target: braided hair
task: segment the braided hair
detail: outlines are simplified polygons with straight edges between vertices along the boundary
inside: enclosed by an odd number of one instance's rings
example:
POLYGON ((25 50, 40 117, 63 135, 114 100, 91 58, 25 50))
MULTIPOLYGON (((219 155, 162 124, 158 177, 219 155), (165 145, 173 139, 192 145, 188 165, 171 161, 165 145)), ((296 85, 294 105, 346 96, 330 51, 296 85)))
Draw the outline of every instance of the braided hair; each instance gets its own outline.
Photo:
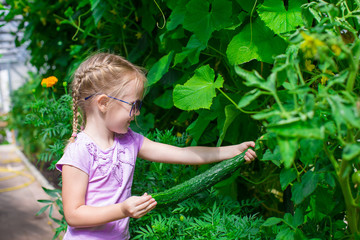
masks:
POLYGON ((72 131, 72 135, 68 142, 74 142, 79 128, 79 117, 83 119, 83 124, 86 124, 86 113, 90 110, 89 105, 91 101, 85 101, 85 98, 98 93, 112 95, 120 97, 124 94, 124 88, 132 81, 136 81, 137 87, 141 96, 143 95, 146 82, 145 72, 139 67, 131 63, 122 57, 111 53, 95 53, 87 58, 84 62, 82 62, 73 75, 73 79, 71 87, 72 91, 73 104, 72 108, 73 114, 72 131))

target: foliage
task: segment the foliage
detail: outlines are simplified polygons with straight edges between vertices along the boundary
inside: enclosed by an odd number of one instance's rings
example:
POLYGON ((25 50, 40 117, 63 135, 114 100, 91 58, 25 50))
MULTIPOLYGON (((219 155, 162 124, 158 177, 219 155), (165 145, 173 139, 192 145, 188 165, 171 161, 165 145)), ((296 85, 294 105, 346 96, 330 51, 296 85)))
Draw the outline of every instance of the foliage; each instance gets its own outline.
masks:
POLYGON ((304 10, 314 15, 316 26, 310 29, 299 29, 289 39, 290 45, 285 53, 277 57, 270 75, 264 78, 257 71, 248 71, 240 67, 235 67, 236 71, 244 80, 246 85, 252 88, 248 95, 243 97, 240 102, 252 95, 249 103, 257 101, 257 97, 263 95, 272 96, 268 100, 265 108, 259 108, 253 118, 261 121, 266 129, 263 141, 267 148, 262 160, 270 161, 281 167, 280 180, 282 190, 291 185, 292 198, 295 208, 294 214, 286 213, 283 218, 269 218, 263 226, 271 226, 282 222, 289 227, 279 232, 278 237, 297 238, 304 239, 312 225, 321 226, 323 234, 316 234, 320 239, 330 235, 337 239, 345 237, 360 237, 360 193, 356 175, 360 168, 360 146, 359 142, 360 118, 359 97, 360 87, 357 74, 359 68, 360 42, 357 36, 356 24, 352 25, 352 21, 348 22, 346 17, 357 11, 360 6, 351 9, 344 0, 340 5, 340 9, 334 5, 323 2, 304 5, 304 10), (348 226, 345 230, 345 223, 339 225, 345 217, 348 226), (315 17, 324 16, 321 20, 315 17), (346 40, 350 36, 351 41, 346 40))
POLYGON ((52 199, 50 200, 38 200, 38 202, 46 204, 46 205, 39 210, 35 215, 39 215, 43 213, 48 210, 49 210, 48 214, 51 220, 52 219, 56 224, 57 222, 58 226, 55 230, 55 231, 54 235, 52 239, 57 239, 59 235, 67 229, 67 224, 64 215, 62 200, 61 195, 61 190, 57 189, 51 189, 43 188, 43 189, 47 195, 52 199), (53 218, 53 213, 54 209, 59 212, 60 216, 62 216, 61 220, 54 217, 53 218))
MULTIPOLYGON (((1 126, 0 129, 0 144, 9 144, 7 139, 6 138, 7 134, 6 132, 6 128, 1 126)), ((0 122, 3 123, 7 123, 8 119, 8 116, 6 115, 0 115, 0 122)))
POLYGON ((71 101, 71 96, 65 94, 57 98, 54 92, 58 89, 56 87, 48 88, 41 86, 41 80, 33 75, 32 79, 17 90, 12 93, 12 108, 9 119, 9 126, 17 131, 17 137, 20 141, 21 145, 25 147, 24 151, 32 160, 41 162, 42 164, 47 163, 50 170, 54 170, 55 163, 59 160, 63 153, 64 146, 71 133, 71 122, 72 118, 71 101), (26 144, 30 142, 31 144, 26 144), (30 149, 25 148, 30 147, 30 149))
POLYGON ((213 189, 209 190, 178 204, 175 208, 155 209, 149 214, 140 219, 132 220, 132 226, 131 230, 133 239, 271 239, 271 235, 262 229, 261 226, 264 222, 261 217, 257 217, 253 212, 259 205, 258 201, 250 200, 244 201, 240 203, 228 197, 224 197, 220 195, 213 189))

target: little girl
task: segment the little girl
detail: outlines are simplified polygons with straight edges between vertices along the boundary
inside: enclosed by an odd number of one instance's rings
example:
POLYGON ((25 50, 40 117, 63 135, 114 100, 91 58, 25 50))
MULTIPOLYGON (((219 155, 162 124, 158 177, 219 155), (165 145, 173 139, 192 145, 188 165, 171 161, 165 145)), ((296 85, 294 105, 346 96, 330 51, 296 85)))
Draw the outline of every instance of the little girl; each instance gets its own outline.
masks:
MULTIPOLYGON (((237 145, 222 147, 189 147, 181 148, 152 141, 133 131, 129 128, 131 122, 140 112, 146 78, 141 69, 119 56, 106 53, 97 53, 85 60, 75 72, 72 84, 73 108, 73 134, 63 156, 56 166, 62 173, 62 192, 64 215, 69 226, 64 239, 108 239, 129 239, 129 217, 140 218, 153 209, 157 203, 151 196, 145 193, 141 196, 130 196, 136 157, 156 162, 199 165, 220 161, 234 157, 250 147, 255 147, 255 142, 247 142, 237 145), (84 129, 78 133, 78 119, 80 115, 78 111, 80 108, 85 125, 84 129)), ((257 155, 250 148, 246 153, 245 160, 250 163, 257 155)))

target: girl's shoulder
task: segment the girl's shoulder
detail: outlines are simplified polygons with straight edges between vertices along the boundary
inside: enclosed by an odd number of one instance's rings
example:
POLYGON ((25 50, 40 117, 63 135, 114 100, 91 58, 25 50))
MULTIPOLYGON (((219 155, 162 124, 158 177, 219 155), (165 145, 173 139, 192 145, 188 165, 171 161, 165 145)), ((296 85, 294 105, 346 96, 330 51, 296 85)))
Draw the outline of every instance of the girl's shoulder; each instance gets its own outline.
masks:
POLYGON ((75 140, 75 142, 69 144, 66 150, 73 152, 84 153, 82 154, 88 153, 93 156, 96 151, 96 146, 92 139, 85 134, 84 132, 80 132, 77 136, 75 140))

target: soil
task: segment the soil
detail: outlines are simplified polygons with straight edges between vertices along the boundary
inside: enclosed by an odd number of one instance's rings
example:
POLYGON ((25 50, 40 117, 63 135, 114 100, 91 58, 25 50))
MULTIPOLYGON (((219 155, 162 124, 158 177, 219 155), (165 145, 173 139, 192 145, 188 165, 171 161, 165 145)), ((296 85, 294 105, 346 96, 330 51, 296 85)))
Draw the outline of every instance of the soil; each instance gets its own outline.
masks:
POLYGON ((61 187, 59 184, 61 180, 61 172, 57 170, 50 170, 47 168, 51 165, 48 163, 41 167, 41 163, 36 163, 38 164, 34 164, 35 166, 54 188, 60 189, 61 187))

